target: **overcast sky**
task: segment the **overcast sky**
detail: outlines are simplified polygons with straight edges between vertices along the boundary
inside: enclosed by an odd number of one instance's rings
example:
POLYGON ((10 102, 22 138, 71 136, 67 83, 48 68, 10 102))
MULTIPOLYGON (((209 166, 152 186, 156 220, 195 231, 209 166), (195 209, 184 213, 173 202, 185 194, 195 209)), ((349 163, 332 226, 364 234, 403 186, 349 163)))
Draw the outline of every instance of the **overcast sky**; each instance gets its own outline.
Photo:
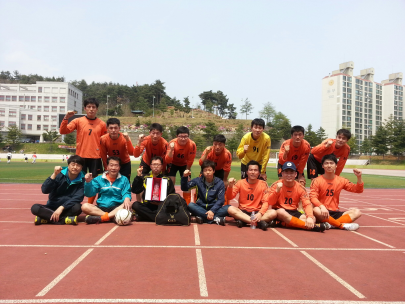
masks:
POLYGON ((363 1, 236 1, 195 1, 191 0, 177 1, 36 1, 0 0, 2 27, 0 34, 0 70, 18 71, 23 74, 39 74, 45 76, 64 76, 68 81, 84 79, 88 82, 116 82, 129 85, 138 84, 151 84, 158 78, 165 83, 168 95, 180 99, 189 96, 195 105, 199 100, 198 95, 205 90, 223 91, 238 110, 242 99, 248 98, 254 106, 254 113, 249 115, 249 119, 255 118, 265 102, 271 102, 277 110, 287 115, 293 124, 320 126, 321 118, 321 79, 338 68, 340 63, 354 60, 355 66, 354 75, 359 75, 361 69, 373 67, 375 71, 375 82, 387 79, 389 74, 395 72, 405 72, 405 0, 363 1))

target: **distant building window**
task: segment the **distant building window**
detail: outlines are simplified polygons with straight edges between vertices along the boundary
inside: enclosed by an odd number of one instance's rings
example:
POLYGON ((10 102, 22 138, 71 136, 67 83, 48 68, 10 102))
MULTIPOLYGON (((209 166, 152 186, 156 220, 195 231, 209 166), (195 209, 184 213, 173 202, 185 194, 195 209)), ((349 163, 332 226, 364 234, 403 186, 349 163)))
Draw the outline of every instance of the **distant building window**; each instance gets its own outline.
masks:
POLYGON ((44 131, 48 131, 49 126, 47 125, 43 125, 43 129, 44 131))
POLYGON ((26 118, 26 114, 21 114, 21 120, 25 120, 26 118))
POLYGON ((42 93, 42 87, 38 87, 38 93, 42 93))
POLYGON ((38 96, 38 102, 42 102, 42 96, 38 96))
POLYGON ((32 130, 32 124, 28 124, 27 127, 28 130, 32 130))
POLYGON ((37 125, 37 130, 41 130, 41 125, 37 125))
POLYGON ((52 89, 52 93, 58 93, 58 88, 57 87, 53 87, 52 89))
POLYGON ((25 101, 28 102, 30 101, 30 96, 25 96, 25 101))
POLYGON ((36 102, 36 96, 31 96, 31 102, 36 102))
POLYGON ((17 96, 12 96, 12 101, 17 101, 17 96))
POLYGON ((60 103, 65 103, 65 97, 60 97, 60 103))
POLYGON ((49 106, 44 106, 44 110, 45 112, 49 112, 49 106))
POLYGON ((74 101, 74 107, 76 107, 76 101, 74 101))
POLYGON ((57 116, 51 116, 52 121, 56 121, 57 120, 57 116))
POLYGON ((48 96, 44 97, 44 101, 46 102, 50 102, 50 97, 46 97, 48 96))
POLYGON ((9 121, 8 124, 9 127, 16 126, 16 122, 14 121, 9 121))
POLYGON ((0 127, 4 127, 5 126, 5 122, 4 121, 0 121, 0 127))
POLYGON ((19 96, 19 101, 22 102, 24 101, 24 96, 19 96))
POLYGON ((38 106, 37 109, 38 111, 42 111, 42 106, 38 106))
POLYGON ((4 108, 0 108, 0 116, 5 116, 5 109, 4 108))
POLYGON ((52 112, 57 112, 57 106, 52 106, 52 112))
POLYGON ((49 115, 45 115, 43 116, 44 120, 45 121, 49 121, 49 115))
POLYGON ((52 131, 55 131, 56 129, 56 125, 52 125, 51 128, 52 131))
POLYGON ((50 87, 44 87, 44 91, 45 93, 49 93, 50 91, 50 87))
POLYGON ((37 115, 37 121, 41 121, 41 115, 37 115))
POLYGON ((11 101, 11 96, 6 96, 6 101, 11 101))
POLYGON ((28 120, 32 120, 32 115, 28 115, 28 120))
POLYGON ((35 110, 36 106, 30 106, 31 111, 32 110, 35 110))
POLYGON ((55 103, 57 102, 57 97, 52 97, 52 102, 55 103))
POLYGON ((21 124, 21 130, 25 130, 25 124, 21 124))
POLYGON ((60 112, 64 113, 65 111, 65 106, 60 106, 60 112))
POLYGON ((5 100, 5 96, 4 95, 0 95, 0 101, 4 101, 5 100))
POLYGON ((15 110, 11 110, 10 108, 9 113, 9 117, 16 117, 17 111, 15 110))

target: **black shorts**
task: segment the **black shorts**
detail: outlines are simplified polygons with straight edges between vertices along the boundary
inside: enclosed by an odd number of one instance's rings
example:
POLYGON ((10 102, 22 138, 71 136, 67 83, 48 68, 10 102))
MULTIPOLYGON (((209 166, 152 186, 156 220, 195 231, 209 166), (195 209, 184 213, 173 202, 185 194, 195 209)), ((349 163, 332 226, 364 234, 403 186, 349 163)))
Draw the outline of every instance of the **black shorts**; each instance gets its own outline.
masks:
POLYGON ((307 174, 308 178, 312 179, 318 177, 318 175, 322 175, 325 173, 323 168, 322 167, 321 163, 318 162, 312 154, 310 154, 308 158, 307 165, 307 174))
POLYGON ((337 220, 338 219, 344 214, 344 212, 336 211, 332 211, 328 210, 330 216, 335 219, 337 220))
POLYGON ((140 167, 143 167, 142 172, 142 176, 144 176, 149 175, 149 174, 151 171, 151 167, 147 164, 145 163, 143 159, 141 159, 140 167))
POLYGON ((166 174, 167 172, 167 176, 172 177, 176 177, 177 172, 179 171, 180 175, 180 177, 182 177, 185 170, 186 170, 187 166, 188 165, 181 166, 177 166, 173 164, 168 164, 166 174))
MULTIPOLYGON (((277 168, 278 177, 281 178, 282 176, 281 174, 282 170, 282 166, 279 162, 277 168)), ((298 178, 298 172, 297 170, 297 174, 296 181, 298 178)), ((305 175, 303 171, 303 174, 302 174, 305 179, 305 175)))
POLYGON ((6 159, 11 160, 11 157, 9 156, 6 157, 8 158, 6 159))
POLYGON ((131 171, 131 162, 127 162, 129 163, 121 164, 120 173, 123 177, 124 176, 128 178, 128 181, 130 181, 131 171))
POLYGON ((87 158, 83 158, 85 162, 85 164, 82 169, 83 172, 88 173, 86 172, 92 173, 93 178, 97 177, 98 175, 103 173, 103 169, 102 162, 101 158, 97 159, 87 158))
MULTIPOLYGON (((243 164, 241 164, 241 179, 245 179, 247 176, 247 166, 243 164)), ((260 164, 259 167, 259 172, 261 173, 262 166, 260 164)), ((258 178, 262 180, 264 179, 262 178, 258 178)))
POLYGON ((97 205, 95 206, 104 212, 110 213, 111 212, 119 206, 120 205, 113 207, 102 207, 97 205))
MULTIPOLYGON (((296 209, 297 210, 290 210, 284 209, 286 212, 292 216, 293 216, 299 219, 302 215, 306 215, 300 212, 296 209)), ((278 209, 274 209, 277 210, 282 208, 276 208, 278 209)))

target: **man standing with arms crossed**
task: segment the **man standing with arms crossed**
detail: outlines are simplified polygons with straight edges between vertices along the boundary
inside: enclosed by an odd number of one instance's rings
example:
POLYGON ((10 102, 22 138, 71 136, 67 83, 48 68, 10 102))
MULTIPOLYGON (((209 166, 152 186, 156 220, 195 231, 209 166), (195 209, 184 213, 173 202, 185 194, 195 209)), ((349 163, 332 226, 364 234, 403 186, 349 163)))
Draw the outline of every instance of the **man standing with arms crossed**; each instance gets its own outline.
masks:
POLYGON ((246 178, 247 174, 247 163, 253 160, 259 163, 260 170, 260 174, 259 178, 263 180, 267 180, 266 167, 270 156, 270 152, 271 142, 270 136, 263 132, 265 127, 265 123, 263 119, 255 118, 251 123, 251 132, 245 134, 242 138, 239 146, 236 152, 237 156, 241 159, 241 179, 246 178))

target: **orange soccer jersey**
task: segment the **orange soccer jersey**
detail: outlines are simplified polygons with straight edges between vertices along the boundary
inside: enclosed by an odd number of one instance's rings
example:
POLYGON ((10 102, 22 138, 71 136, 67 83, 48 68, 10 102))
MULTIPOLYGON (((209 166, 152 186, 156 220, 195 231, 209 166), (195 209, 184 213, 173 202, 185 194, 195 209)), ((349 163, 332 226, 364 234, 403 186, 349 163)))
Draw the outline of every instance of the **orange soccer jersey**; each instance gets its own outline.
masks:
POLYGON ((169 153, 166 154, 166 163, 169 164, 171 163, 177 166, 182 166, 187 165, 190 169, 194 161, 196 154, 196 146, 195 142, 190 139, 186 145, 182 146, 178 144, 177 139, 176 137, 175 139, 171 140, 169 144, 169 147, 172 142, 175 144, 173 153, 173 157, 171 159, 168 155, 169 153))
POLYGON ((228 187, 226 191, 226 198, 229 200, 233 199, 239 192, 239 209, 249 211, 247 212, 259 211, 263 215, 268 209, 268 186, 266 182, 262 180, 257 180, 257 182, 253 184, 248 184, 247 179, 243 179, 238 181, 233 187, 228 187))
POLYGON ((311 149, 310 145, 306 140, 302 140, 301 145, 297 148, 293 146, 292 141, 291 139, 284 141, 280 149, 279 154, 279 162, 282 166, 285 162, 293 162, 296 166, 298 173, 302 174, 306 165, 309 155, 311 149), (289 154, 288 152, 287 160, 283 161, 283 155, 285 152, 285 145, 289 145, 290 149, 289 154))
POLYGON ((163 161, 165 161, 166 152, 168 147, 168 143, 165 139, 161 137, 156 145, 152 144, 152 140, 150 135, 147 135, 142 142, 140 148, 139 145, 135 146, 134 151, 133 153, 135 157, 139 157, 144 150, 145 148, 145 151, 142 157, 142 159, 149 167, 150 165, 150 161, 154 156, 158 156, 162 157, 163 161))
POLYGON ((313 216, 313 211, 312 206, 307 193, 305 189, 299 182, 295 181, 293 187, 288 187, 285 185, 283 180, 279 180, 275 182, 270 186, 268 201, 269 199, 269 205, 271 205, 275 208, 283 208, 289 210, 297 210, 300 200, 302 201, 303 208, 307 216, 313 216), (283 186, 278 194, 276 191, 278 182, 282 182, 283 186))
POLYGON ((76 143, 77 141, 76 150, 76 154, 84 158, 91 158, 96 159, 100 158, 100 140, 101 136, 107 133, 106 123, 98 118, 92 119, 87 118, 87 116, 82 116, 84 117, 74 119, 68 125, 68 120, 64 119, 60 126, 60 134, 68 134, 77 129, 76 143))
MULTIPOLYGON (((215 162, 216 165, 215 170, 222 170, 222 169, 226 172, 230 172, 231 170, 232 157, 230 152, 225 148, 224 149, 220 155, 216 155, 214 149, 211 150, 206 159, 210 160, 215 162)), ((204 161, 202 161, 200 157, 199 164, 201 167, 203 162, 204 161)), ((205 149, 203 153, 202 155, 205 155, 205 149)))
POLYGON ((127 141, 124 137, 120 131, 119 136, 116 140, 111 139, 110 135, 108 134, 103 135, 100 140, 100 152, 104 167, 105 169, 107 166, 107 156, 118 156, 121 160, 121 164, 125 164, 131 161, 129 155, 133 153, 133 148, 131 140, 127 141))
POLYGON ((333 140, 333 142, 331 146, 327 148, 326 147, 324 143, 319 144, 319 145, 313 148, 312 147, 311 153, 320 164, 322 159, 323 155, 333 154, 339 159, 336 170, 335 174, 339 176, 344 167, 349 155, 350 151, 350 147, 346 144, 342 147, 338 148, 335 147, 336 140, 334 139, 327 139, 329 140, 333 140))
POLYGON ((314 179, 311 184, 310 189, 310 200, 313 205, 316 206, 324 205, 328 210, 335 211, 339 210, 339 198, 341 190, 343 189, 350 192, 359 193, 363 193, 364 183, 360 184, 353 184, 347 179, 336 175, 333 180, 327 180, 323 175, 314 179))

